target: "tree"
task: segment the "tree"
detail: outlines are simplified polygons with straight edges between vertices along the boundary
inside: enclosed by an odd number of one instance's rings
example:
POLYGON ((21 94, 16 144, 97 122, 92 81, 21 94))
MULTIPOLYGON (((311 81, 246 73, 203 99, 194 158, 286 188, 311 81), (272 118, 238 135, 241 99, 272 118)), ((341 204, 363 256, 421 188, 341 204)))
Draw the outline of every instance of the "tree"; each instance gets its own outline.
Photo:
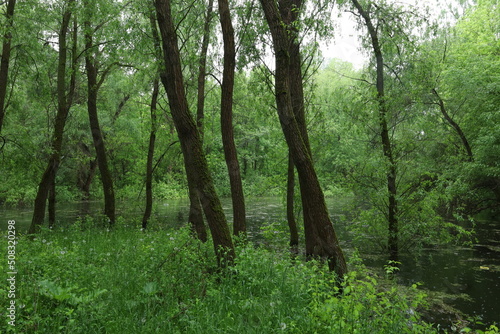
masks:
POLYGON ((397 260, 398 256, 398 214, 397 191, 396 176, 397 178, 397 166, 393 154, 393 149, 389 133, 387 117, 388 112, 384 84, 384 60, 382 48, 379 38, 377 28, 373 23, 369 12, 356 0, 352 0, 355 7, 364 21, 369 34, 374 55, 376 62, 376 81, 377 99, 379 108, 380 136, 384 156, 387 160, 387 168, 386 172, 387 182, 388 206, 388 211, 387 215, 389 236, 388 239, 388 249, 391 260, 397 260))
MULTIPOLYGON (((211 25, 213 9, 213 0, 208 1, 203 30, 203 34, 199 60, 197 90, 197 108, 196 121, 202 142, 203 141, 204 133, 203 126, 205 114, 205 85, 207 73, 207 55, 211 32, 211 25)), ((205 241, 207 240, 207 235, 203 217, 202 207, 194 184, 188 183, 190 203, 189 217, 189 221, 197 236, 200 240, 205 241)))
POLYGON ((226 163, 229 175, 233 208, 233 233, 237 235, 246 233, 246 218, 244 197, 240 170, 234 138, 233 121, 233 103, 234 75, 236 63, 236 53, 234 37, 234 30, 232 24, 228 0, 219 0, 219 12, 224 44, 224 64, 221 97, 221 128, 223 145, 226 163))
POLYGON ((208 0, 207 8, 207 12, 206 12, 203 30, 202 44, 200 53, 199 66, 198 76, 197 99, 197 115, 196 119, 198 128, 200 132, 201 137, 203 140, 203 125, 205 102, 205 84, 207 72, 207 56, 209 43, 211 32, 211 24, 213 9, 213 0, 208 0))
POLYGON ((294 106, 292 96, 293 86, 298 84, 290 73, 291 60, 290 47, 293 38, 297 38, 286 17, 291 16, 293 11, 301 11, 302 2, 293 3, 289 1, 260 0, 272 36, 275 59, 275 94, 278 114, 284 135, 298 173, 304 216, 304 227, 306 243, 306 255, 310 257, 319 257, 327 260, 330 270, 334 271, 341 279, 348 272, 344 256, 331 221, 325 204, 324 195, 318 180, 313 164, 307 139, 294 112, 294 106))
MULTIPOLYGON (((94 0, 86 0, 84 3, 84 29, 85 51, 85 67, 87 75, 87 108, 91 133, 96 152, 98 165, 104 194, 104 213, 107 217, 110 225, 115 224, 115 196, 112 176, 110 171, 105 144, 105 137, 103 132, 99 123, 98 108, 97 104, 98 100, 99 90, 114 67, 119 66, 129 66, 118 61, 108 61, 107 67, 101 68, 104 59, 113 59, 120 58, 120 52, 110 43, 102 41, 94 41, 94 37, 98 31, 108 24, 112 19, 119 20, 119 15, 121 8, 106 4, 106 6, 98 6, 94 0), (104 15, 101 22, 97 24, 98 16, 99 12, 104 15), (105 53, 101 49, 102 45, 106 45, 105 53)), ((112 29, 121 30, 120 23, 111 27, 112 29)), ((122 43, 121 47, 126 47, 122 43)))
POLYGON ((443 55, 435 85, 432 89, 438 106, 444 118, 458 136, 467 155, 467 160, 455 167, 460 179, 468 183, 465 191, 456 195, 469 207, 468 211, 477 212, 487 208, 498 207, 500 203, 500 177, 497 157, 499 153, 498 137, 500 133, 498 110, 498 76, 500 72, 498 37, 500 31, 497 18, 500 12, 498 1, 480 0, 466 11, 452 30, 453 34, 447 40, 446 49, 442 51, 443 55), (447 118, 443 111, 450 111, 447 118))
POLYGON ((153 164, 155 143, 156 139, 157 124, 157 103, 159 92, 159 79, 155 78, 153 82, 153 90, 151 98, 151 104, 150 108, 151 114, 151 128, 149 140, 147 159, 146 166, 146 179, 145 183, 146 193, 146 203, 143 217, 142 222, 142 228, 146 229, 149 219, 151 215, 153 198, 152 186, 153 170, 153 164))
POLYGON ((56 117, 52 142, 52 151, 47 166, 40 182, 35 200, 33 218, 28 232, 31 234, 37 232, 44 220, 47 197, 51 191, 51 221, 53 224, 55 212, 54 206, 55 196, 55 177, 61 161, 61 154, 63 139, 64 129, 75 91, 76 85, 76 71, 78 60, 76 53, 77 46, 76 31, 76 23, 73 38, 71 75, 70 84, 68 91, 66 85, 66 71, 68 51, 67 44, 67 35, 75 2, 73 0, 69 0, 64 4, 61 27, 58 38, 58 44, 59 48, 58 53, 57 86, 57 104, 58 108, 56 117))
POLYGON ((1 56, 0 67, 0 134, 2 131, 3 123, 5 114, 6 104, 5 102, 8 82, 8 77, 9 67, 11 52, 11 42, 12 38, 13 22, 14 12, 16 0, 8 0, 5 15, 6 22, 5 32, 3 38, 2 52, 1 56))
POLYGON ((174 26, 169 0, 156 0, 155 4, 163 51, 164 69, 161 78, 167 94, 171 113, 177 132, 183 153, 185 169, 188 179, 195 184, 212 236, 215 250, 219 265, 223 266, 233 261, 235 255, 232 239, 220 201, 216 193, 203 149, 199 132, 195 122, 189 110, 185 92, 182 70, 176 32, 174 26))

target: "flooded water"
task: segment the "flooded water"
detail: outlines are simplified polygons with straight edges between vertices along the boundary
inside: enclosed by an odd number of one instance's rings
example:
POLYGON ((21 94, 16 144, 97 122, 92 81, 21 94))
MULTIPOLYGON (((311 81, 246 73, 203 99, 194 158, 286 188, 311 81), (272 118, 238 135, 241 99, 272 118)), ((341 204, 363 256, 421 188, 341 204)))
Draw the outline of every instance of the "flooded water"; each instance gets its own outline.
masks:
MULTIPOLYGON (((401 254, 401 267, 399 278, 404 284, 421 283, 425 289, 449 294, 448 303, 468 315, 480 317, 485 324, 500 322, 500 220, 491 218, 476 221, 477 244, 473 248, 455 247, 423 249, 418 256, 407 254, 401 254)), ((280 222, 285 225, 286 218, 283 200, 279 198, 247 198, 247 214, 250 237, 259 239, 260 227, 272 222, 280 222)), ((189 204, 188 199, 180 199, 157 204, 152 217, 154 222, 171 226, 178 226, 187 220, 189 204)), ((87 215, 94 216, 102 211, 101 202, 82 202, 61 205, 57 208, 58 224, 63 224, 87 215)), ((27 231, 31 220, 32 208, 5 208, 0 206, 0 228, 5 229, 9 220, 16 220, 16 227, 19 232, 27 231)), ((124 216, 137 218, 138 227, 142 216, 142 205, 139 201, 121 202, 118 211, 124 216)), ((368 266, 381 267, 386 263, 386 257, 374 255, 365 261, 368 266)), ((344 202, 330 199, 326 201, 331 214, 340 213, 344 202)), ((335 226, 343 247, 349 248, 348 235, 342 226, 335 226)), ((222 204, 230 222, 231 219, 231 203, 229 199, 225 199, 222 204)), ((447 319, 435 319, 440 322, 447 319)))

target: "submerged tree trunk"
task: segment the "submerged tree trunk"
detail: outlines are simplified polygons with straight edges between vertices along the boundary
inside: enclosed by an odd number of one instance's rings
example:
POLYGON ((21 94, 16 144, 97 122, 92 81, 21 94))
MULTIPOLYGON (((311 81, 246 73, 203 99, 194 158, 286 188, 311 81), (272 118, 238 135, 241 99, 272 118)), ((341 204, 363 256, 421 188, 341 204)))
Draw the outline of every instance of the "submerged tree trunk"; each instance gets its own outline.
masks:
POLYGON ((153 90, 151 98, 151 104, 150 108, 151 114, 151 127, 149 141, 148 152, 146 166, 146 180, 145 184, 146 192, 146 202, 145 209, 142 221, 142 228, 146 229, 152 210, 152 204, 153 200, 152 191, 153 163, 155 146, 156 136, 156 119, 157 101, 159 93, 159 79, 155 79, 153 83, 153 90))
POLYGON ((238 162, 236 146, 234 140, 234 131, 232 122, 233 114, 233 103, 234 75, 236 63, 236 54, 234 36, 234 32, 231 20, 229 5, 228 0, 218 0, 221 27, 223 36, 224 48, 224 60, 223 77, 221 97, 221 121, 222 139, 226 163, 229 175, 233 212, 233 235, 246 235, 246 223, 245 204, 239 162, 238 162))
POLYGON ((201 139, 195 122, 189 110, 184 87, 184 82, 176 33, 172 18, 170 0, 156 0, 155 5, 160 32, 163 45, 164 73, 161 78, 168 97, 171 112, 181 145, 187 178, 195 184, 213 239, 215 251, 219 265, 224 266, 233 262, 235 255, 232 239, 220 201, 216 193, 203 149, 201 139))
POLYGON ((13 23, 13 19, 16 0, 8 0, 5 16, 5 32, 3 38, 2 52, 1 56, 0 67, 0 134, 2 131, 3 123, 5 114, 6 104, 5 102, 7 89, 8 79, 8 75, 10 59, 11 51, 11 46, 13 23))
POLYGON ((87 100, 87 107, 91 132, 96 153, 104 194, 104 214, 107 216, 109 225, 115 224, 115 198, 112 179, 107 160, 104 138, 99 123, 97 108, 97 103, 98 91, 103 80, 98 83, 97 78, 98 73, 97 64, 93 50, 95 46, 93 43, 93 30, 90 20, 92 13, 90 12, 91 8, 87 7, 87 18, 84 23, 85 31, 85 47, 87 51, 85 58, 85 66, 87 74, 88 91, 87 100))
POLYGON ((275 84, 277 109, 281 125, 291 154, 298 173, 304 216, 304 222, 310 222, 310 224, 304 223, 306 244, 306 255, 310 257, 319 257, 327 260, 330 270, 334 271, 341 279, 347 272, 347 267, 345 259, 327 210, 323 192, 321 188, 315 171, 309 149, 294 112, 292 94, 293 90, 291 81, 290 68, 291 63, 290 54, 290 43, 294 36, 293 28, 286 24, 287 19, 283 18, 284 9, 291 11, 301 9, 285 1, 281 1, 279 5, 273 0, 260 0, 271 32, 276 60, 275 84))
POLYGON ((397 166, 393 154, 391 141, 390 139, 387 121, 387 108, 384 87, 384 64, 383 55, 377 32, 369 14, 360 4, 357 0, 352 0, 354 5, 365 22, 367 28, 371 39, 372 46, 376 61, 376 81, 377 97, 379 109, 379 114, 380 134, 384 156, 388 163, 386 174, 388 197, 388 211, 387 215, 388 223, 388 248, 390 260, 398 260, 398 217, 397 188, 396 180, 397 166))
MULTIPOLYGON (((55 221, 55 210, 54 206, 55 200, 55 177, 60 164, 64 130, 65 125, 72 102, 72 98, 75 90, 76 60, 75 55, 72 62, 72 70, 70 86, 68 96, 66 96, 66 66, 68 50, 67 49, 67 33, 71 18, 71 7, 74 0, 69 0, 67 9, 64 12, 58 39, 59 44, 58 57, 57 92, 57 101, 58 105, 52 141, 52 149, 47 166, 40 181, 34 203, 34 210, 31 224, 28 233, 32 234, 37 232, 44 221, 47 201, 51 189, 52 188, 50 218, 51 222, 55 221)), ((73 50, 76 49, 77 40, 74 37, 73 44, 73 50)))

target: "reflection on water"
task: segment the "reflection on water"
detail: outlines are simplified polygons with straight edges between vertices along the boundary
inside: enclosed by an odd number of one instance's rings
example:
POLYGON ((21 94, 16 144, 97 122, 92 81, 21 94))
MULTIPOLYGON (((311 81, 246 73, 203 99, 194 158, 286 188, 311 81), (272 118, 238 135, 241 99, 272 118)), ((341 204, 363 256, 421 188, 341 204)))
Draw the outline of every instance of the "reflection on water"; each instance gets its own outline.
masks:
MULTIPOLYGON (((445 292, 454 296, 449 303, 468 315, 480 315, 485 323, 500 322, 500 222, 491 220, 476 221, 476 229, 478 244, 473 248, 450 247, 435 249, 425 249, 417 256, 402 253, 400 279, 406 284, 421 282, 424 288, 435 291, 445 292)), ((263 225, 270 222, 285 222, 286 216, 283 199, 278 198, 254 198, 247 200, 246 206, 249 235, 256 237, 263 225)), ((156 224, 163 224, 167 226, 179 226, 187 220, 189 207, 188 199, 180 199, 157 204, 153 212, 152 221, 156 224)), ((96 216, 102 211, 102 204, 98 202, 79 202, 67 204, 59 204, 57 210, 58 225, 67 224, 87 215, 96 216)), ((8 208, 0 207, 0 228, 5 230, 8 220, 15 219, 18 232, 26 232, 31 221, 32 208, 8 208)), ((120 215, 136 219, 139 227, 142 216, 142 203, 138 201, 120 202, 119 209, 120 215)), ((332 215, 340 213, 345 202, 330 199, 326 202, 332 215)), ((387 258, 374 256, 364 262, 369 266, 383 267, 387 258)), ((341 226, 335 226, 344 247, 349 247, 347 234, 341 226)), ((225 199, 222 204, 229 221, 232 221, 231 204, 230 199, 225 199)))

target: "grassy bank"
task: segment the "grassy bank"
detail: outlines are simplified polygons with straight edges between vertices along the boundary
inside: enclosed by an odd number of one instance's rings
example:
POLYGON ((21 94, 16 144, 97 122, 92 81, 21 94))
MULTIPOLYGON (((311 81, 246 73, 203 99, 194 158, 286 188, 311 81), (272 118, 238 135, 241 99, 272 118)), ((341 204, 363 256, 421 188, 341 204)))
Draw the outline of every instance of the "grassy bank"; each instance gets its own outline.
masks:
MULTIPOLYGON (((249 244, 237 246, 238 259, 235 266, 223 272, 216 271, 212 246, 192 239, 186 229, 142 232, 134 228, 122 226, 110 231, 105 229, 85 228, 77 224, 69 229, 43 232, 33 240, 20 237, 16 246, 16 312, 15 327, 7 325, 6 307, 2 307, 1 332, 30 333, 295 333, 427 333, 435 331, 428 325, 420 322, 416 311, 424 295, 414 289, 402 291, 395 286, 381 288, 373 277, 363 273, 362 267, 351 261, 351 273, 342 297, 336 296, 334 277, 319 265, 299 259, 292 260, 286 252, 281 253, 249 244)), ((8 286, 2 283, 1 305, 9 305, 8 286)), ((0 278, 3 283, 7 281, 7 261, 0 261, 0 278)), ((7 238, 2 236, 1 248, 7 250, 7 238)))

